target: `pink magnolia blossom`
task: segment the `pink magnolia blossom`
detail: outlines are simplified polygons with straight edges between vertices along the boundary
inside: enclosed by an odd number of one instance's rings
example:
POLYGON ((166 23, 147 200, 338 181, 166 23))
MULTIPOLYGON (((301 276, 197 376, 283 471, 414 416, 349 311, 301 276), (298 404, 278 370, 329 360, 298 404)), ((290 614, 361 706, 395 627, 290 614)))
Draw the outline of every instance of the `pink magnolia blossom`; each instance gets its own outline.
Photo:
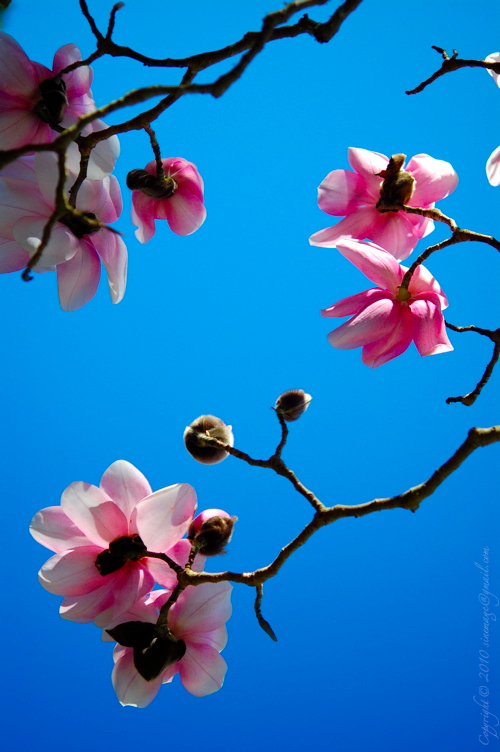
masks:
MULTIPOLYGON (((346 217, 334 226, 313 234, 309 240, 311 245, 335 248, 340 237, 351 237, 357 239, 367 238, 388 249, 398 259, 407 259, 419 240, 431 232, 434 226, 430 219, 400 211, 380 211, 375 207, 381 196, 382 177, 376 175, 387 168, 389 160, 385 155, 359 148, 349 147, 348 160, 355 173, 348 170, 335 170, 327 175, 318 188, 318 204, 321 210, 330 215, 346 217)), ((434 206, 434 202, 448 196, 457 186, 458 176, 449 163, 435 159, 425 154, 419 154, 411 158, 404 170, 415 179, 413 192, 407 202, 410 206, 429 208, 434 206)))
MULTIPOLYGON (((126 285, 127 250, 120 236, 107 229, 75 224, 62 218, 53 227, 49 242, 33 270, 40 273, 56 270, 60 305, 66 311, 76 310, 92 299, 97 290, 101 273, 101 260, 106 269, 112 301, 117 304, 123 297, 126 285)), ((56 155, 47 152, 25 157, 7 166, 0 175, 0 274, 23 269, 39 247, 45 226, 53 212, 57 179, 56 155)), ((119 183, 114 176, 108 175, 99 181, 85 180, 78 193, 76 207, 81 212, 88 214, 106 224, 115 221, 121 213, 122 205, 119 183)), ((74 182, 74 175, 68 177, 68 184, 74 182)))
POLYGON ((106 626, 152 589, 155 582, 172 589, 177 581, 174 571, 163 561, 142 556, 145 550, 167 554, 184 567, 190 550, 190 542, 181 539, 190 525, 197 503, 195 491, 189 484, 182 483, 163 488, 153 493, 147 480, 134 466, 122 459, 112 464, 104 473, 99 487, 83 482, 73 482, 63 492, 60 506, 43 509, 34 516, 29 530, 36 540, 56 553, 39 571, 39 581, 52 594, 65 596, 60 609, 62 618, 81 623, 93 621, 99 626, 106 626))
POLYGON ((449 351, 453 348, 447 336, 442 310, 447 307, 448 302, 438 283, 426 268, 420 264, 413 274, 407 292, 399 289, 407 268, 400 265, 392 255, 380 247, 368 242, 342 238, 337 245, 337 249, 372 281, 379 286, 340 300, 320 313, 325 317, 341 317, 352 315, 350 319, 328 335, 331 346, 341 349, 352 349, 362 346, 362 360, 366 365, 375 368, 402 354, 413 340, 421 356, 431 355, 449 351))
MULTIPOLYGON (((496 52, 489 55, 485 58, 485 61, 489 62, 500 63, 500 52, 496 52)), ((492 76, 496 84, 500 87, 500 74, 495 72, 492 70, 486 69, 488 73, 492 76)))
POLYGON ((500 146, 492 152, 486 164, 486 173, 489 181, 492 186, 500 186, 500 146))
POLYGON ((195 165, 182 158, 170 158, 162 160, 165 176, 165 181, 156 181, 156 162, 152 161, 146 165, 145 172, 155 177, 152 185, 133 191, 132 198, 132 221, 138 228, 134 233, 141 244, 147 242, 155 235, 155 219, 166 219, 171 230, 175 233, 183 236, 191 234, 197 230, 203 223, 206 217, 206 211, 203 201, 203 181, 195 165), (165 190, 165 183, 171 187, 173 194, 166 198, 154 198, 159 186, 165 190))
MULTIPOLYGON (((227 631, 225 625, 231 614, 230 596, 232 587, 228 582, 202 584, 196 587, 188 587, 169 610, 168 627, 176 638, 185 642, 186 652, 181 659, 164 669, 157 678, 147 681, 140 675, 135 667, 132 648, 117 645, 114 650, 115 665, 112 676, 113 686, 121 704, 145 708, 156 696, 162 684, 171 682, 175 674, 179 673, 181 681, 186 690, 199 698, 218 691, 222 686, 228 666, 220 654, 227 642, 227 631)), ((156 624, 159 610, 169 597, 170 590, 154 590, 149 597, 135 604, 133 608, 122 616, 115 624, 137 620, 156 624)), ((106 632, 102 638, 110 642, 111 638, 106 632)))
MULTIPOLYGON (((72 63, 82 59, 80 51, 75 44, 66 44, 55 53, 52 70, 29 59, 18 43, 6 33, 0 31, 0 149, 7 150, 33 143, 46 143, 54 140, 58 133, 47 121, 64 128, 73 124, 81 117, 94 111, 96 107, 90 88, 93 75, 92 69, 87 66, 80 67, 63 76, 62 83, 54 80, 58 73, 72 63), (53 89, 44 95, 39 84, 53 89)), ((102 142, 93 150, 89 165, 88 178, 99 179, 113 170, 119 151, 118 137, 114 136, 102 142)), ((84 135, 107 127, 102 121, 96 120, 83 130, 84 135)))

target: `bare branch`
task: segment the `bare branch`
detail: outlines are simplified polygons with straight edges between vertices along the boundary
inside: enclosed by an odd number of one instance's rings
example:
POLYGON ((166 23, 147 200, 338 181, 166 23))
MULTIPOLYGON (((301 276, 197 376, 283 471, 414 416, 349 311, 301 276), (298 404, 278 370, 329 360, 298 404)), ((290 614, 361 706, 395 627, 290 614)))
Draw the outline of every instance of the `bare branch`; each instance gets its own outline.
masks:
POLYGON ((406 91, 407 95, 419 93, 438 78, 448 73, 462 68, 469 67, 481 68, 493 71, 500 74, 500 62, 491 62, 484 60, 471 60, 459 59, 457 51, 454 50, 451 59, 447 54, 445 50, 434 45, 432 48, 442 55, 443 61, 441 68, 437 71, 429 78, 420 84, 412 90, 406 91))
POLYGON ((261 627, 269 636, 273 641, 277 641, 277 638, 272 628, 268 622, 263 618, 261 610, 261 606, 263 595, 263 585, 259 584, 256 588, 257 593, 254 607, 258 622, 261 627))
POLYGON ((474 403, 491 376, 494 368, 500 356, 500 329, 494 330, 488 330, 473 326, 459 327, 446 322, 446 327, 456 332, 465 332, 472 331, 487 337, 492 340, 495 344, 492 357, 485 370, 485 372, 473 391, 465 395, 456 397, 448 397, 445 403, 450 404, 460 402, 466 406, 470 406, 474 403))

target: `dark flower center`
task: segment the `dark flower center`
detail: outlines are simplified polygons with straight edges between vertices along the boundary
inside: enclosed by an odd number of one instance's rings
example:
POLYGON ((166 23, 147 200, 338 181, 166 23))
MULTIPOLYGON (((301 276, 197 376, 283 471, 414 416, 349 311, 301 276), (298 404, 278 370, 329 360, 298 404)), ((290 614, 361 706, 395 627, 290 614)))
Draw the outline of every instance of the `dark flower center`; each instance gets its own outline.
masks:
POLYGON ((101 575, 105 576, 114 572, 121 568, 128 561, 136 561, 142 558, 147 550, 142 540, 138 534, 127 536, 121 536, 110 543, 108 549, 104 550, 97 555, 95 563, 96 567, 101 575))
POLYGON ((62 120, 64 108, 68 105, 68 99, 66 93, 66 86, 64 80, 57 76, 44 80, 39 84, 39 88, 42 98, 34 107, 33 110, 38 117, 56 130, 60 131, 62 129, 58 125, 62 120))
POLYGON ((133 648, 134 662, 137 671, 146 681, 150 681, 158 677, 164 669, 182 659, 186 651, 186 645, 184 641, 176 638, 170 631, 167 635, 159 635, 155 625, 151 623, 136 621, 132 621, 118 625, 112 629, 106 630, 111 637, 121 645, 133 648))
POLYGON ((65 225, 77 238, 81 238, 85 235, 89 235, 99 231, 100 227, 88 222, 87 219, 96 220, 97 218, 95 214, 91 212, 75 213, 68 212, 68 213, 59 218, 59 222, 65 225))
POLYGON ((129 189, 134 190, 139 190, 149 197, 157 199, 164 199, 173 196, 178 187, 177 183, 172 177, 159 178, 143 169, 134 169, 128 173, 126 182, 129 189))

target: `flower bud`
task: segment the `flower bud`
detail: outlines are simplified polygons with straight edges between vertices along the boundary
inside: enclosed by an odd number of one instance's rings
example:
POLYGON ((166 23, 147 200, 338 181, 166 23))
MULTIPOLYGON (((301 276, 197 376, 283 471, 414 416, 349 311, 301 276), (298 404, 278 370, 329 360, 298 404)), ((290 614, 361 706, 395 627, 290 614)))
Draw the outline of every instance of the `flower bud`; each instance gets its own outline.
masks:
POLYGON ((199 553, 206 556, 213 556, 225 553, 224 548, 227 543, 231 540, 234 524, 237 520, 237 517, 232 517, 225 511, 218 509, 209 509, 199 514, 192 522, 188 531, 188 540, 192 543, 197 543, 199 547, 199 553))
POLYGON ((394 211, 396 206, 402 206, 408 203, 413 193, 415 185, 415 178, 408 172, 402 169, 406 158, 406 154, 395 154, 390 159, 386 169, 376 174, 384 179, 380 189, 380 198, 375 207, 381 212, 394 211))
POLYGON ((178 187, 177 182, 171 177, 159 178, 143 169, 134 169, 127 174, 126 182, 127 186, 130 190, 138 190, 150 197, 156 199, 164 199, 173 196, 178 187))
POLYGON ((312 396, 308 394, 303 390, 299 389, 300 390, 290 390, 280 395, 275 404, 275 410, 283 416, 284 420, 289 422, 297 420, 307 409, 312 398, 312 396))
POLYGON ((227 426, 223 421, 212 415, 203 415, 198 418, 189 426, 184 430, 184 442, 187 450, 192 455, 194 459, 203 464, 215 464, 220 462, 227 457, 228 452, 223 449, 213 445, 209 445, 206 439, 215 438, 233 447, 234 439, 231 426, 227 426))
POLYGON ((163 636, 158 634, 154 624, 147 622, 132 621, 120 624, 113 628, 105 631, 122 646, 133 648, 134 665, 140 675, 147 681, 151 681, 159 676, 164 669, 182 659, 186 651, 186 643, 182 640, 178 639, 171 633, 163 636))

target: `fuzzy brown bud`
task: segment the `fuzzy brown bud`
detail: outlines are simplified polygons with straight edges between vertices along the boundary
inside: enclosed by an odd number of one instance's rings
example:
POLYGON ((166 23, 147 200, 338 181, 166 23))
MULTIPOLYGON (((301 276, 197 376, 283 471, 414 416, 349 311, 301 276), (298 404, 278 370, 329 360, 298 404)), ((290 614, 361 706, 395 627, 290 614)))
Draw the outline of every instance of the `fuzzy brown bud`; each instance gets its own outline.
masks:
POLYGON ((198 418, 185 429, 184 434, 184 442, 187 450, 192 455, 194 459, 203 464, 216 464, 227 458, 228 452, 221 448, 210 444, 210 439, 215 438, 233 447, 234 439, 231 428, 231 426, 227 426, 222 420, 212 415, 203 415, 198 418))
POLYGON ((237 517, 231 517, 225 511, 217 509, 209 509, 198 515, 192 522, 188 531, 188 540, 198 545, 198 552, 203 555, 208 556, 213 556, 225 553, 224 548, 231 539, 235 522, 237 521, 237 517))
POLYGON ((312 396, 301 390, 290 390, 280 395, 276 401, 275 406, 275 410, 283 416, 284 420, 289 422, 297 420, 307 409, 312 398, 312 396))
POLYGON ((402 169, 406 158, 406 154, 395 154, 390 158, 387 168, 376 174, 384 179, 380 189, 380 198, 375 207, 381 212, 397 211, 397 207, 401 207, 408 203, 413 193, 415 185, 415 178, 409 173, 402 169))
POLYGON ((127 175, 126 181, 127 187, 131 190, 138 190, 150 197, 156 199, 162 199, 169 198, 174 194, 178 187, 177 182, 172 178, 160 178, 143 169, 133 169, 127 175))

